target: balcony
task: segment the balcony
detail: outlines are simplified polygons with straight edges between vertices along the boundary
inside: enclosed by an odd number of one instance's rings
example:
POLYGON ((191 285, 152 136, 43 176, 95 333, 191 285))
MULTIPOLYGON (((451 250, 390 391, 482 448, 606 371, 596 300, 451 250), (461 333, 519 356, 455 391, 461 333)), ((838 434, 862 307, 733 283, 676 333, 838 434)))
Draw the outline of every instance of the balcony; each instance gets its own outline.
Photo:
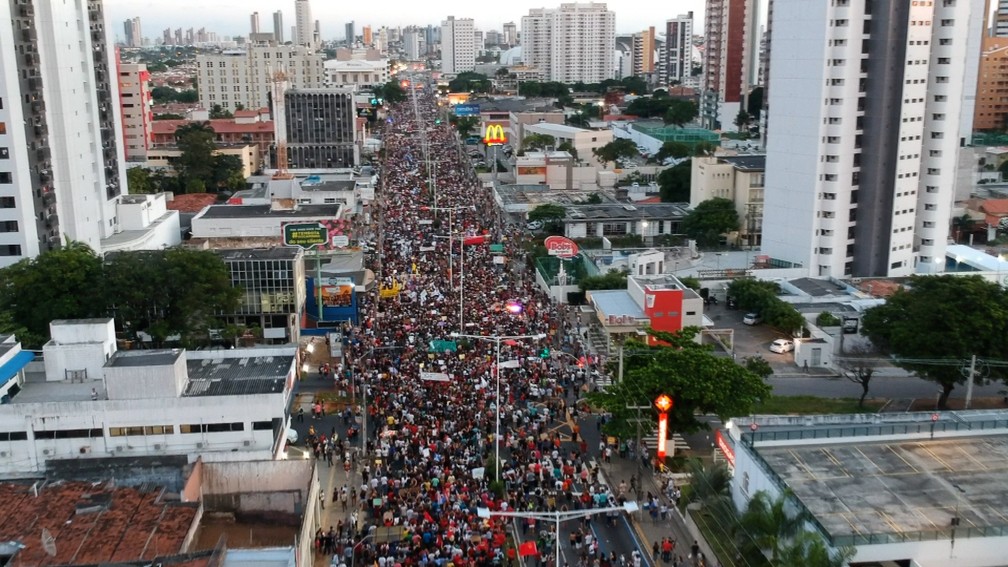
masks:
POLYGON ((59 219, 57 213, 50 213, 46 218, 46 226, 50 228, 55 227, 59 225, 59 219))

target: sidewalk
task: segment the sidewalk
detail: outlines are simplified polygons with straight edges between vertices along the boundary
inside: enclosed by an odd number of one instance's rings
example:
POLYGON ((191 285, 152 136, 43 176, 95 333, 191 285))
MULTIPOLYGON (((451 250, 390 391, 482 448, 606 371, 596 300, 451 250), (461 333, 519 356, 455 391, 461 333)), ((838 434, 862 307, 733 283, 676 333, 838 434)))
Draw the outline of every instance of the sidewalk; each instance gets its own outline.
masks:
MULTIPOLYGON (((615 487, 625 479, 629 485, 631 476, 638 476, 642 497, 639 501, 642 510, 629 516, 631 526, 640 540, 645 543, 647 549, 641 550, 652 562, 656 567, 673 564, 662 562, 660 557, 655 557, 652 552, 652 547, 655 542, 661 543, 663 538, 670 537, 677 543, 671 557, 674 561, 678 556, 684 559, 690 554, 690 545, 699 537, 691 534, 687 528, 683 517, 676 507, 661 492, 659 484, 651 468, 642 468, 639 473, 636 460, 614 456, 609 464, 600 464, 602 474, 606 479, 610 487, 615 487), (643 508, 648 492, 659 496, 659 501, 669 506, 670 512, 668 520, 654 519, 643 508)), ((701 541, 701 549, 707 549, 705 543, 701 541)))

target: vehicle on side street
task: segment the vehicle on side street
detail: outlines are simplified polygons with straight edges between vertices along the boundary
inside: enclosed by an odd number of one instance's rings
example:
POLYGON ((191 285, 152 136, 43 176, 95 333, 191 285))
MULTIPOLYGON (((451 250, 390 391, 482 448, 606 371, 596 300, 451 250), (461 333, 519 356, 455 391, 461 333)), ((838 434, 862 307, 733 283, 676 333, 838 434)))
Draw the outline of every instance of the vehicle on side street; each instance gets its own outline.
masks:
POLYGON ((752 326, 760 324, 762 321, 762 317, 758 313, 754 312, 750 312, 745 315, 742 322, 744 324, 752 326))
POLYGON ((789 339, 780 338, 773 341, 770 345, 769 350, 775 353, 782 354, 794 351, 794 341, 789 339))

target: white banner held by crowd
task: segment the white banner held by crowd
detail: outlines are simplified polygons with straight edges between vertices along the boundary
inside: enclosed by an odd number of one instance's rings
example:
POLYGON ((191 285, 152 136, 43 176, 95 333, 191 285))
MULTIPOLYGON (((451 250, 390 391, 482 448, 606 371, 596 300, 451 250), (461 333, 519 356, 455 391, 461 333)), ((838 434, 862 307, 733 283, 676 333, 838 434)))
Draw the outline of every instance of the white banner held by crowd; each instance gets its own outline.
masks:
POLYGON ((427 381, 446 382, 450 382, 450 376, 445 373, 421 372, 420 375, 421 380, 427 381))

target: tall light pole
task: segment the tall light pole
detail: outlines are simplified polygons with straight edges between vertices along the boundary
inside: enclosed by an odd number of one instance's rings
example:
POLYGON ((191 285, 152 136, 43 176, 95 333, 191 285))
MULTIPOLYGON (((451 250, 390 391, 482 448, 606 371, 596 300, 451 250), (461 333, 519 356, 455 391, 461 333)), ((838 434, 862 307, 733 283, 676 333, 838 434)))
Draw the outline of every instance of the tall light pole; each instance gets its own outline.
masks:
MULTIPOLYGON (((458 211, 472 209, 472 206, 440 207, 434 207, 422 206, 419 210, 428 210, 436 212, 441 211, 447 211, 449 215, 449 268, 453 278, 454 276, 452 250, 454 237, 453 212, 458 211)), ((464 242, 464 237, 460 233, 459 238, 460 260, 459 310, 459 332, 464 330, 464 242)))
POLYGON ((627 501, 621 506, 564 511, 542 512, 533 511, 523 512, 492 511, 487 508, 477 508, 477 515, 481 518, 489 518, 493 516, 525 518, 553 522, 555 526, 555 536, 554 540, 555 554, 555 560, 554 567, 560 567, 560 525, 563 521, 588 517, 602 513, 617 512, 625 512, 629 514, 639 510, 639 506, 636 501, 627 501))
POLYGON ((450 337, 457 338, 464 338, 494 342, 496 347, 496 361, 495 365, 496 383, 496 395, 495 399, 496 407, 495 457, 496 462, 495 471, 495 480, 500 482, 500 470, 501 466, 500 455, 501 399, 500 389, 501 353, 501 342, 508 340, 514 341, 530 339, 539 340, 545 339, 547 335, 543 333, 532 335, 511 335, 507 336, 499 335, 494 336, 451 333, 450 337))

